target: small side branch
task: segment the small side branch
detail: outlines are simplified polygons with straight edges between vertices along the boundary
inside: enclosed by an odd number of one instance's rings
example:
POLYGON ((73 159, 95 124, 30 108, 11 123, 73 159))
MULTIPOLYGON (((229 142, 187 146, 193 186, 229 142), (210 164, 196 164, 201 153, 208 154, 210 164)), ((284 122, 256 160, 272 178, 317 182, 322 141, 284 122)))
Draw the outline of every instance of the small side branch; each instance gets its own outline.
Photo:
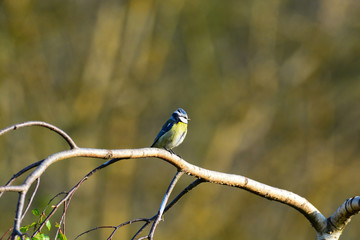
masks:
POLYGON ((35 196, 40 184, 40 178, 38 178, 37 181, 35 188, 31 197, 29 200, 29 202, 21 218, 21 220, 23 219, 30 207, 35 196))
MULTIPOLYGON (((116 232, 118 230, 122 227, 136 222, 145 222, 143 226, 139 229, 131 239, 135 239, 146 227, 158 217, 158 214, 157 214, 150 218, 140 218, 127 221, 116 226, 102 226, 93 228, 82 233, 78 235, 75 239, 75 240, 87 233, 100 229, 109 228, 113 228, 114 230, 113 231, 108 238, 108 240, 111 240, 116 232)), ((193 189, 200 184, 204 182, 206 182, 202 179, 196 179, 177 195, 165 208, 163 212, 163 215, 179 201, 182 197, 193 189)), ((149 237, 147 236, 143 237, 141 238, 145 239, 149 237)), ((115 160, 117 159, 112 159, 115 160)))
MULTIPOLYGON (((51 211, 40 225, 34 232, 32 236, 33 238, 45 225, 47 220, 49 220, 55 213, 62 204, 64 204, 64 211, 62 215, 61 220, 59 224, 61 226, 65 217, 67 210, 72 198, 79 187, 90 177, 98 171, 118 161, 123 160, 120 158, 115 158, 117 159, 112 159, 102 164, 91 171, 80 180, 71 190, 67 192, 63 192, 58 194, 50 200, 49 205, 51 201, 55 199, 57 197, 62 194, 66 194, 65 195, 56 205, 52 206, 52 210, 51 211)), ((60 226, 58 229, 59 232, 60 226)), ((58 233, 57 231, 56 236, 58 233)))
MULTIPOLYGON (((126 225, 131 224, 137 222, 145 222, 141 228, 137 231, 131 239, 136 239, 136 238, 149 224, 157 219, 159 215, 157 214, 150 218, 140 218, 127 221, 117 226, 102 226, 93 228, 78 235, 75 239, 79 238, 79 237, 92 231, 104 228, 111 228, 115 229, 113 231, 107 239, 110 240, 112 239, 117 230, 126 225)), ((172 207, 187 193, 193 189, 201 183, 206 182, 202 179, 198 179, 196 180, 190 184, 175 197, 172 202, 167 205, 164 209, 163 211, 163 215, 172 207)), ((149 238, 149 235, 142 237, 138 239, 145 239, 149 238)), ((174 180, 173 180, 171 184, 170 185, 172 184, 174 180)), ((180 178, 180 176, 177 177, 180 178)))
POLYGON ((170 195, 174 188, 180 177, 185 173, 181 171, 178 171, 175 175, 170 184, 166 192, 160 207, 158 212, 157 217, 153 224, 149 234, 149 239, 152 240, 154 235, 155 230, 158 224, 161 219, 165 208, 170 195))
MULTIPOLYGON (((13 177, 3 186, 8 186, 20 176, 29 170, 38 166, 44 161, 42 160, 39 161, 34 163, 28 166, 21 170, 17 173, 13 175, 13 177)), ((4 192, 0 191, 0 197, 2 196, 4 192)))
POLYGON ((77 145, 76 144, 68 134, 59 128, 58 128, 55 126, 45 122, 39 121, 29 121, 27 122, 21 123, 10 126, 1 130, 0 131, 0 136, 10 131, 12 131, 20 128, 32 126, 39 126, 47 128, 55 132, 65 139, 65 140, 69 145, 71 149, 76 148, 77 148, 77 145))
MULTIPOLYGON (((198 179, 196 180, 190 184, 173 199, 173 201, 168 204, 164 211, 164 214, 172 207, 187 193, 193 189, 201 183, 206 182, 202 179, 198 179)), ((158 215, 156 214, 145 223, 135 234, 131 239, 132 240, 134 240, 149 224, 156 219, 158 215)))
POLYGON ((332 216, 328 218, 329 223, 329 231, 334 232, 332 231, 337 231, 340 230, 341 232, 350 221, 352 216, 359 213, 360 209, 360 196, 356 196, 346 200, 336 211, 332 216))
POLYGON ((174 205, 179 201, 181 197, 182 197, 191 190, 200 184, 204 182, 206 182, 202 179, 198 179, 196 180, 190 184, 180 193, 174 198, 172 202, 170 202, 168 206, 165 208, 164 212, 166 212, 174 205))
POLYGON ((136 219, 130 220, 119 225, 115 226, 101 226, 93 228, 82 233, 76 236, 74 240, 75 240, 86 234, 99 229, 114 229, 113 231, 107 239, 109 240, 113 238, 113 236, 118 229, 126 225, 129 225, 133 223, 140 222, 147 222, 150 220, 146 218, 140 218, 136 219))

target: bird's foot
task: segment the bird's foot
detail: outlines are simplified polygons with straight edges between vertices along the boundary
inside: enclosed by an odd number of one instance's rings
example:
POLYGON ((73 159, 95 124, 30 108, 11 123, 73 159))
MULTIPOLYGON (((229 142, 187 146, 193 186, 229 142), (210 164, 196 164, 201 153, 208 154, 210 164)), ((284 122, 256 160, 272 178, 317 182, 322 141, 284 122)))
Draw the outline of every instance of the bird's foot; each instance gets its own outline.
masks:
POLYGON ((173 154, 181 158, 183 158, 181 156, 177 154, 171 149, 166 149, 165 147, 165 151, 166 150, 172 154, 173 154))

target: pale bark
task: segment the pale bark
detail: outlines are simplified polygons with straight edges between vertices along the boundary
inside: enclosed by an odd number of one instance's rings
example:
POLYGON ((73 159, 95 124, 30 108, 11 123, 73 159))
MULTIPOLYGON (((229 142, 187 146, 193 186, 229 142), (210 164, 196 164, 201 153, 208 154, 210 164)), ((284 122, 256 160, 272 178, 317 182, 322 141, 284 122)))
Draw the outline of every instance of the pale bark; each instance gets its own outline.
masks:
POLYGON ((25 180, 21 185, 13 186, 9 186, 13 179, 4 186, 0 186, 0 196, 5 192, 19 192, 19 196, 14 224, 13 237, 20 234, 20 229, 23 213, 25 197, 30 187, 46 170, 51 165, 59 161, 76 157, 87 157, 109 159, 130 159, 151 157, 155 157, 166 161, 176 167, 179 171, 195 177, 203 181, 240 188, 265 198, 285 204, 297 210, 307 218, 316 232, 318 240, 334 240, 339 238, 343 230, 350 220, 353 215, 357 214, 360 210, 360 197, 356 196, 345 201, 336 211, 332 216, 327 219, 321 214, 319 210, 315 207, 306 199, 296 194, 286 190, 277 188, 264 184, 243 176, 219 172, 205 169, 187 162, 176 155, 164 150, 155 148, 129 149, 112 150, 102 149, 79 148, 69 136, 61 130, 49 124, 40 122, 30 122, 12 126, 0 131, 0 136, 10 130, 14 130, 20 127, 37 125, 51 129, 61 135, 68 143, 71 149, 53 154, 43 160, 29 166, 22 170, 16 177, 33 168, 37 167, 25 180))

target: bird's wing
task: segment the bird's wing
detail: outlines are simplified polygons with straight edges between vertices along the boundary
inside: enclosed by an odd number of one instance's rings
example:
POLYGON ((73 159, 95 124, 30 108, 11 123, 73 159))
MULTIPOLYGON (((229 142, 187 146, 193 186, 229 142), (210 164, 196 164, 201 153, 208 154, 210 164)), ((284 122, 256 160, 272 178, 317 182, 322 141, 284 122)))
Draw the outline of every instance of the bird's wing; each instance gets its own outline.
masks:
POLYGON ((155 139, 152 145, 150 146, 153 147, 160 137, 164 134, 171 129, 174 123, 174 120, 173 122, 170 118, 162 127, 159 133, 155 139))

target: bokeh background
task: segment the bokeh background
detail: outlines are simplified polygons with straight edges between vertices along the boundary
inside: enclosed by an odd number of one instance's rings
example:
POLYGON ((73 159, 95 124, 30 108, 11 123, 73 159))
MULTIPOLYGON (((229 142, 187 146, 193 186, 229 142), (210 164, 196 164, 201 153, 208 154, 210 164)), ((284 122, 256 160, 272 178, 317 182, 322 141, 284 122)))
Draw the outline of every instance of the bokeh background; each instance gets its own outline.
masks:
MULTIPOLYGON (((191 163, 214 170, 243 175, 270 185, 290 190, 306 198, 328 217, 348 198, 359 194, 358 180, 360 164, 360 1, 351 0, 294 1, 288 0, 263 1, 173 0, 103 0, 38 0, 3 0, 0 6, 0 128, 30 120, 46 121, 63 129, 82 147, 116 149, 146 147, 150 145, 163 124, 177 107, 184 107, 191 119, 187 139, 175 151, 191 163)), ((266 200, 242 190, 207 183, 199 186, 187 195, 168 213, 156 232, 156 239, 315 239, 315 233, 305 218, 294 210, 284 205, 266 200)), ((133 218, 149 217, 155 214, 168 184, 176 170, 163 161, 149 158, 120 162, 94 175, 78 190, 70 206, 66 221, 66 234, 70 240, 82 232, 100 225, 116 225, 133 218)), ((27 165, 68 148, 63 140, 49 131, 38 127, 18 130, 0 137, 0 180, 2 185, 15 173, 27 165)), ((52 165, 41 179, 40 189, 32 208, 42 209, 54 194, 69 189, 86 173, 104 161, 97 159, 71 159, 52 165)), ((17 197, 17 193, 7 193, 0 200, 0 236, 12 225, 17 197)), ((344 232, 342 239, 360 239, 360 217, 355 216, 344 232)), ((116 239, 129 239, 141 225, 135 224, 117 231, 116 239)), ((110 230, 97 230, 81 239, 105 239, 110 230)), ((181 179, 175 193, 192 181, 190 176, 181 179)), ((32 222, 35 218, 28 216, 23 224, 32 222)), ((52 221, 59 221, 57 214, 52 221)))

